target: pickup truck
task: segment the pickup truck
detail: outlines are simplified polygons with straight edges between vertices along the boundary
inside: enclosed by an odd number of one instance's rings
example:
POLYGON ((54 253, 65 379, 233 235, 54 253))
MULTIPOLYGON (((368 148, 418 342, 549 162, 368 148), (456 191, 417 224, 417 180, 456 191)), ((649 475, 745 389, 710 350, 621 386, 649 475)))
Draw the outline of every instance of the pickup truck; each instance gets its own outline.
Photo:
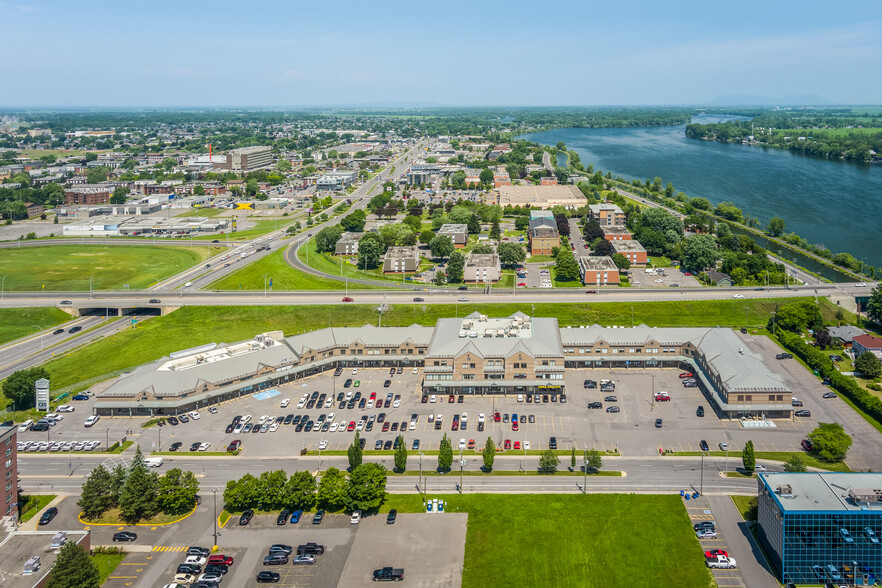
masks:
POLYGON ((733 569, 737 567, 737 563, 735 559, 721 555, 711 556, 706 557, 706 564, 709 568, 722 569, 733 569))
POLYGON ((404 578, 404 569, 398 569, 390 567, 385 567, 380 569, 374 570, 372 578, 373 581, 402 581, 404 578))
POLYGON ((324 553, 325 549, 324 545, 320 545, 313 542, 309 542, 309 543, 298 545, 297 550, 297 555, 302 555, 306 554, 313 555, 320 555, 324 553))

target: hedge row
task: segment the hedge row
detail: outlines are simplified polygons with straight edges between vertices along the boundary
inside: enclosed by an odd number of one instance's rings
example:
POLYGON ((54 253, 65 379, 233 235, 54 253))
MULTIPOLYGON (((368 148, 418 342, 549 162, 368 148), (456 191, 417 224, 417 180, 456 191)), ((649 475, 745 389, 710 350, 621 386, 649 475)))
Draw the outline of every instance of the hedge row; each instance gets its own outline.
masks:
POLYGON ((818 371, 822 376, 830 378, 832 388, 844 395, 869 416, 878 422, 882 424, 882 400, 863 389, 853 380, 836 370, 832 361, 827 355, 806 342, 797 334, 778 329, 776 335, 780 343, 786 348, 798 356, 811 368, 818 371))

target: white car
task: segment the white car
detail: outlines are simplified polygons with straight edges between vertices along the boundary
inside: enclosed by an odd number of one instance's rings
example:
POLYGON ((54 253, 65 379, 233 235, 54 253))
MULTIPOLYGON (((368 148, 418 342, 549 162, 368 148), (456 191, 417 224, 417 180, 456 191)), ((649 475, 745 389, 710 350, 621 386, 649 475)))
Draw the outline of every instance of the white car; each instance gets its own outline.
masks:
POLYGON ((525 451, 526 450, 530 450, 531 446, 529 441, 525 441, 524 444, 525 451))
POLYGON ((45 418, 50 420, 59 421, 63 420, 62 416, 56 413, 50 413, 45 416, 45 418))
POLYGON ((185 561, 182 563, 189 564, 194 564, 200 566, 204 566, 206 562, 206 558, 195 555, 191 555, 186 557, 185 561))
POLYGON ((91 427, 99 421, 100 417, 96 415, 92 415, 94 416, 90 416, 85 420, 84 425, 86 427, 91 427))
POLYGON ((240 422, 244 424, 245 424, 251 421, 252 420, 252 416, 249 414, 243 416, 240 422))
POLYGON ((353 375, 357 375, 358 373, 358 369, 357 367, 352 369, 352 373, 353 375))
POLYGON ((268 421, 272 419, 273 418, 267 415, 262 415, 258 420, 258 424, 264 424, 268 421))
POLYGON ((333 406, 333 398, 329 398, 331 397, 327 398, 324 404, 324 408, 329 408, 333 406))
POLYGON ((326 420, 329 422, 333 422, 335 417, 335 412, 329 412, 326 420))
POLYGON ((347 401, 351 400, 353 396, 353 392, 349 391, 350 392, 347 392, 345 396, 345 400, 347 401))
POLYGON ((198 451, 207 451, 211 444, 210 442, 204 442, 199 445, 198 451))
POLYGON ((411 421, 408 428, 409 428, 410 431, 412 431, 416 429, 416 421, 411 421))
POLYGON ((464 297, 459 297, 458 300, 460 302, 467 302, 469 301, 468 297, 466 297, 462 296, 464 297))
POLYGON ((367 409, 371 409, 374 408, 374 402, 376 402, 372 399, 369 399, 367 402, 366 407, 367 409))
POLYGON ((361 516, 361 510, 357 510, 352 513, 350 521, 351 524, 359 524, 361 516))
POLYGON ((460 450, 464 450, 466 447, 466 440, 463 438, 461 438, 459 442, 459 448, 460 450))
POLYGON ((277 422, 273 422, 271 426, 270 424, 269 431, 270 432, 274 432, 279 429, 280 424, 277 422))
POLYGON ((194 420, 199 420, 200 418, 200 414, 196 411, 192 411, 188 413, 190 417, 194 420))
POLYGON ((75 451, 84 451, 86 447, 86 443, 84 442, 76 442, 73 449, 75 451))
POLYGON ((435 403, 436 401, 436 397, 435 395, 431 395, 429 401, 431 403, 435 403))
POLYGON ((396 399, 393 403, 393 408, 399 408, 401 403, 400 399, 396 399))
POLYGON ((327 440, 321 440, 319 446, 319 450, 323 450, 326 449, 329 443, 327 440))
POLYGON ((866 283, 861 282, 854 285, 857 287, 866 287, 866 283))
POLYGON ((522 394, 518 394, 517 397, 517 401, 518 403, 522 403, 524 401, 524 397, 522 394))
POLYGON ((478 416, 478 423, 484 423, 485 421, 485 417, 484 413, 479 413, 478 416))
POLYGON ((719 445, 720 450, 723 451, 728 451, 729 449, 728 443, 724 442, 720 442, 719 445))
POLYGON ((663 283, 663 280, 659 278, 660 279, 656 279, 655 278, 654 283, 663 283))
POLYGON ((287 408, 290 403, 290 399, 286 398, 282 400, 280 406, 282 408, 287 408))
POLYGON ((743 299, 745 295, 737 293, 735 294, 733 294, 733 298, 738 299, 743 299))
POLYGON ((234 426, 233 432, 234 434, 238 434, 242 432, 244 425, 241 421, 234 426))
POLYGON ((412 371, 412 374, 418 374, 418 367, 414 367, 412 371))
POLYGON ((363 430, 365 425, 365 421, 361 420, 359 420, 356 424, 356 429, 357 431, 361 431, 363 430))
POLYGON ((305 407, 306 401, 305 399, 302 399, 298 402, 297 407, 299 409, 301 409, 305 407))
POLYGON ((329 432, 336 432, 338 429, 338 423, 331 423, 329 427, 329 432))
POLYGON ((74 412, 75 408, 69 405, 65 404, 57 407, 56 411, 58 412, 65 413, 74 412))

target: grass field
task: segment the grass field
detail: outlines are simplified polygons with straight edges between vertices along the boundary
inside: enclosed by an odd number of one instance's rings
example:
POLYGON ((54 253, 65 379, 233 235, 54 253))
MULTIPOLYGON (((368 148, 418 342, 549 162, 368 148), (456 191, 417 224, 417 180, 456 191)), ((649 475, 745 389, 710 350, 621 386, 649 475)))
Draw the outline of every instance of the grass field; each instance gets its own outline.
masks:
POLYGON ((852 134, 868 135, 877 134, 882 134, 882 128, 839 128, 837 129, 778 129, 774 131, 778 134, 811 137, 817 137, 822 135, 833 138, 842 137, 846 137, 852 134))
POLYGON ((750 496, 732 495, 730 497, 738 510, 745 521, 756 520, 756 511, 755 511, 757 500, 756 496, 750 496))
MULTIPOLYGON (((212 342, 244 340, 264 331, 281 330, 288 334, 310 331, 328 326, 358 326, 377 323, 376 309, 369 305, 339 305, 243 307, 184 307, 167 315, 146 321, 137 328, 123 331, 47 363, 55 391, 63 391, 76 384, 106 375, 111 376, 126 368, 157 359, 171 352, 212 342)), ((777 303, 774 299, 673 302, 622 302, 563 304, 548 303, 476 304, 442 305, 402 304, 392 305, 382 318, 385 326, 432 325, 440 318, 466 314, 476 311, 496 317, 508 316, 519 310, 529 314, 535 307, 535 316, 557 317, 561 326, 600 325, 626 325, 644 323, 650 326, 764 326, 777 303)), ((812 299, 795 297, 794 301, 812 299)))
MULTIPOLYGON (((264 275, 273 280, 273 290, 343 290, 347 287, 344 282, 312 275, 291 267, 285 260, 285 247, 276 251, 209 285, 206 289, 213 290, 264 290, 264 275)), ((355 284, 351 284, 349 289, 372 289, 374 286, 355 284)))
POLYGON ((36 495, 28 498, 28 502, 32 498, 36 499, 36 503, 20 516, 20 522, 23 523, 27 522, 32 519, 35 515, 48 505, 57 496, 53 495, 36 495))
POLYGON ((304 246, 297 251, 298 259, 310 267, 329 274, 357 279, 368 279, 383 282, 402 283, 400 274, 390 275, 384 275, 381 268, 365 270, 357 268, 339 256, 317 252, 314 237, 304 246), (307 246, 310 250, 307 256, 307 246))
POLYGON ((201 208, 195 208, 177 216, 176 218, 203 217, 208 218, 216 216, 226 211, 226 209, 206 207, 201 208))
POLYGON ((44 330, 72 319, 71 315, 53 307, 51 308, 12 308, 0 309, 0 344, 23 337, 37 333, 37 326, 44 330))
POLYGON ((226 234, 208 234, 193 237, 193 240, 198 240, 203 241, 216 239, 222 242, 230 241, 235 242, 250 240, 258 236, 268 233, 277 229, 282 229, 293 223, 295 219, 288 217, 281 217, 277 219, 248 219, 249 222, 256 223, 252 227, 235 232, 229 233, 229 240, 226 234))
POLYGON ((5 291, 89 291, 89 277, 94 275, 92 282, 92 290, 120 289, 127 285, 132 289, 146 288, 156 282, 186 269, 208 257, 210 251, 209 247, 157 247, 148 245, 114 246, 87 244, 13 248, 5 249, 0 259, 0 275, 5 275, 5 291))
POLYGON ((124 559, 127 555, 124 553, 120 554, 96 554, 91 556, 93 563, 95 563, 99 570, 99 584, 103 584, 124 559))
MULTIPOLYGON (((852 472, 851 468, 845 462, 829 462, 818 459, 815 455, 804 452, 771 452, 755 451, 755 458, 760 459, 786 462, 790 460, 793 455, 801 455, 806 466, 816 468, 832 471, 845 472, 852 472)), ((701 455, 701 452, 672 452, 665 454, 678 456, 691 455, 701 455)), ((711 451, 706 453, 708 455, 722 457, 728 455, 724 451, 711 451)), ((728 454, 730 458, 740 456, 740 451, 732 451, 728 454)))
MULTIPOLYGON (((100 517, 96 519, 87 519, 83 517, 84 522, 96 524, 118 524, 123 525, 119 508, 113 508, 108 510, 100 517)), ((181 519, 185 515, 177 514, 173 515, 161 513, 150 519, 145 519, 138 522, 142 525, 146 525, 157 524, 155 525, 167 524, 181 519)))
MULTIPOLYGON (((686 588, 710 587, 716 585, 701 556, 701 549, 679 496, 593 495, 480 495, 428 496, 444 499, 447 512, 468 512, 468 519, 462 587, 467 588, 488 588, 516 586, 593 587, 629 586, 676 586, 686 588)), ((381 511, 396 508, 402 512, 422 512, 420 495, 391 495, 381 511)))
MULTIPOLYGON (((39 159, 40 158, 49 155, 53 155, 59 158, 73 156, 82 156, 88 151, 82 150, 65 150, 61 149, 35 150, 26 149, 21 151, 22 156, 39 159)), ((97 154, 107 152, 100 150, 90 151, 97 154)))

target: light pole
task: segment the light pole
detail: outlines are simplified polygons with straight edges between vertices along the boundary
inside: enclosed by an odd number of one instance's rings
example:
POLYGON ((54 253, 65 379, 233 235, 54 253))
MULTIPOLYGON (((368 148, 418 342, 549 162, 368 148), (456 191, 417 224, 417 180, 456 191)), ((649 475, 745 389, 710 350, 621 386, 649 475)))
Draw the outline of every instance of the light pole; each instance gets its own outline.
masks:
POLYGON ((265 299, 267 296, 267 278, 268 274, 264 274, 263 279, 264 277, 264 289, 265 299))
POLYGON ((418 488, 422 488, 422 459, 423 455, 422 450, 419 455, 419 481, 418 488))
POLYGON ((162 427, 157 427, 158 433, 158 451, 161 452, 161 433, 162 427))
POLYGON ((217 539, 218 535, 217 524, 217 488, 213 488, 214 500, 214 546, 216 551, 217 545, 217 539))
POLYGON ((2 300, 3 299, 5 283, 5 279, 8 275, 4 275, 0 281, 0 300, 2 300))
POLYGON ((89 298, 91 301, 92 297, 92 280, 94 276, 94 273, 89 279, 89 298))
POLYGON ((702 451, 701 460, 700 484, 700 492, 702 496, 703 494, 703 479, 704 461, 705 453, 703 452, 702 451))
POLYGON ((460 449, 460 478, 459 491, 461 495, 463 492, 463 467, 465 462, 463 458, 463 451, 464 450, 460 449))
POLYGON ((584 464, 583 468, 584 472, 583 494, 587 494, 587 469, 588 453, 587 448, 584 452, 584 464))
POLYGON ((40 344, 41 352, 43 349, 43 328, 38 325, 31 325, 37 328, 40 338, 40 344))

